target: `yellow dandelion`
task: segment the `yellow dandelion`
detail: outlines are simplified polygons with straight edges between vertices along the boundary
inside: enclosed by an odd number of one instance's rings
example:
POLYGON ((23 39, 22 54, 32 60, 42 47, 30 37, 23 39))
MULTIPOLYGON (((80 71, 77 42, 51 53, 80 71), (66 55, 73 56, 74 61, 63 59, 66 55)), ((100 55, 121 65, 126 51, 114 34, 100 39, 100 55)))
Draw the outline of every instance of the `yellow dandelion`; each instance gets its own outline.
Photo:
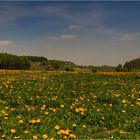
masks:
POLYGON ((126 134, 126 132, 121 130, 120 133, 121 134, 126 134))
POLYGON ((16 134, 16 129, 11 129, 10 132, 14 134, 15 132, 16 134))
POLYGON ((68 135, 70 135, 68 134, 72 131, 70 130, 65 130, 65 134, 68 135))
POLYGON ((33 135, 33 139, 36 140, 39 138, 35 135, 33 135))
POLYGON ((84 112, 85 111, 84 108, 79 108, 79 111, 84 112))
POLYGON ((29 134, 29 131, 27 130, 24 131, 25 134, 29 134))
POLYGON ((8 117, 4 117, 5 120, 8 120, 8 117))
POLYGON ((61 108, 64 108, 64 105, 62 103, 61 108))
POLYGON ((38 123, 42 121, 39 119, 36 120, 37 124, 38 123))
POLYGON ((43 139, 47 139, 49 137, 45 134, 41 137, 43 137, 43 139))
POLYGON ((43 113, 46 115, 48 115, 50 113, 46 111, 46 112, 43 113))
POLYGON ((67 136, 66 135, 62 138, 67 139, 67 136))
POLYGON ((4 113, 4 116, 9 116, 9 114, 8 113, 4 113))
POLYGON ((84 112, 80 112, 80 115, 84 115, 84 112))
POLYGON ((126 102, 126 100, 124 99, 121 101, 124 105, 126 102))
POLYGON ((54 108, 49 108, 51 111, 56 112, 56 109, 54 108))
POLYGON ((41 107, 41 110, 45 110, 45 107, 41 107))
POLYGON ((71 126, 75 127, 78 125, 74 124, 71 126))
POLYGON ((76 137, 76 135, 72 134, 70 134, 69 137, 75 139, 76 137))
POLYGON ((57 131, 57 134, 60 135, 62 133, 59 131, 57 131))
POLYGON ((83 128, 86 128, 86 125, 82 125, 83 128))
POLYGON ((23 120, 20 120, 17 122, 22 123, 23 123, 23 120))
POLYGON ((122 110, 122 113, 126 113, 126 110, 122 110))
POLYGON ((79 112, 79 108, 77 108, 76 107, 75 112, 79 112))
POLYGON ((0 137, 4 138, 7 136, 3 135, 0 137))
POLYGON ((52 138, 51 136, 50 140, 54 140, 53 136, 52 138))
POLYGON ((4 108, 7 110, 10 108, 7 106, 4 108))
POLYGON ((60 129, 60 127, 61 126, 57 125, 55 127, 56 130, 60 129))
POLYGON ((19 119, 23 118, 19 115, 16 117, 19 119))
POLYGON ((60 130, 61 135, 62 134, 65 134, 65 130, 60 130))
POLYGON ((34 123, 32 124, 36 123, 36 120, 30 120, 29 123, 34 123))

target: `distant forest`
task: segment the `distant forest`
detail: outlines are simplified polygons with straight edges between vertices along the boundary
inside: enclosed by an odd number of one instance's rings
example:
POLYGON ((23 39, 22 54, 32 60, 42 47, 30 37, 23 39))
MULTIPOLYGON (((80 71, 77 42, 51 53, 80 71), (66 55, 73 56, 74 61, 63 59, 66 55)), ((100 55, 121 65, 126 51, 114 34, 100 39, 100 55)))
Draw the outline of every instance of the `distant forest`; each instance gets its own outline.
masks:
POLYGON ((140 58, 135 59, 130 61, 131 62, 125 62, 125 64, 124 65, 118 64, 119 65, 115 67, 103 65, 104 66, 81 66, 77 65, 72 62, 67 61, 53 60, 48 60, 47 58, 40 56, 19 56, 11 54, 5 53, 0 53, 0 69, 7 69, 28 70, 63 70, 67 71, 82 70, 95 72, 100 71, 106 71, 104 72, 111 71, 119 71, 117 72, 126 71, 140 71, 140 58))

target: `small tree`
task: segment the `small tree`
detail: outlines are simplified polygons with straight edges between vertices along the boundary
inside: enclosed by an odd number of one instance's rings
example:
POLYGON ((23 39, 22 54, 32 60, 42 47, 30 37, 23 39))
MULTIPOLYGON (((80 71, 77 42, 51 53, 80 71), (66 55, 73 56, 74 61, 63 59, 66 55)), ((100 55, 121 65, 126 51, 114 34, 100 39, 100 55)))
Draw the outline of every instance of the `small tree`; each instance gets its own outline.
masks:
POLYGON ((118 72, 122 72, 123 70, 123 68, 121 64, 120 64, 114 69, 118 72))
POLYGON ((128 68, 124 67, 120 64, 114 69, 118 72, 129 72, 131 70, 128 68))

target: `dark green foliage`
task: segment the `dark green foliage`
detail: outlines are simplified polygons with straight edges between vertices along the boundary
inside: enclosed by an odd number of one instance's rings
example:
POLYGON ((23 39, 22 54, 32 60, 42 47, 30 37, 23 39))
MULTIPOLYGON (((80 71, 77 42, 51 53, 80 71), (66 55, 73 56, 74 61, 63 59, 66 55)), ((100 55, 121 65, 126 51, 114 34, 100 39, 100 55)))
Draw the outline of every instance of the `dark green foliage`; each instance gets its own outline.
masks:
POLYGON ((115 69, 117 72, 129 72, 131 70, 127 68, 122 66, 120 63, 115 69))
POLYGON ((92 72, 95 73, 97 72, 97 70, 93 68, 92 67, 92 72))
POLYGON ((30 62, 27 57, 23 56, 21 56, 13 55, 5 53, 0 53, 0 69, 20 69, 18 70, 26 69, 30 69, 30 62))
POLYGON ((65 71, 74 71, 74 69, 72 68, 67 68, 69 67, 65 68, 65 71))
POLYGON ((88 66, 86 67, 92 70, 93 73, 95 69, 96 73, 97 71, 102 72, 110 72, 115 71, 115 67, 111 66, 104 65, 102 66, 88 66))
POLYGON ((48 58, 36 56, 27 56, 27 57, 31 62, 36 63, 38 62, 40 65, 47 65, 48 60, 46 59, 48 58))
POLYGON ((62 70, 71 71, 73 68, 78 67, 77 65, 71 62, 66 61, 54 60, 48 60, 48 64, 46 69, 49 70, 47 69, 52 69, 56 70, 61 69, 62 70))
POLYGON ((126 62, 124 65, 125 68, 134 69, 140 69, 140 58, 136 58, 138 59, 131 60, 130 62, 126 62))

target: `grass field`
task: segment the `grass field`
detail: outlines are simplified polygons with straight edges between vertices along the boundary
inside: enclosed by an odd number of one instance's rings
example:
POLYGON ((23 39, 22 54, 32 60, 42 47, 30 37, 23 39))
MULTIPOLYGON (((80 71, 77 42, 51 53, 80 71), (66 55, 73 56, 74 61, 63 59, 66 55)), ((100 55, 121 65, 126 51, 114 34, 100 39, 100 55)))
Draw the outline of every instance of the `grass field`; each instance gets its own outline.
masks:
POLYGON ((113 138, 118 139, 140 139, 140 73, 98 73, 94 74, 90 73, 81 73, 51 72, 29 71, 1 71, 0 74, 0 138, 3 139, 91 139, 89 138, 95 139, 104 138, 108 139, 113 138))

